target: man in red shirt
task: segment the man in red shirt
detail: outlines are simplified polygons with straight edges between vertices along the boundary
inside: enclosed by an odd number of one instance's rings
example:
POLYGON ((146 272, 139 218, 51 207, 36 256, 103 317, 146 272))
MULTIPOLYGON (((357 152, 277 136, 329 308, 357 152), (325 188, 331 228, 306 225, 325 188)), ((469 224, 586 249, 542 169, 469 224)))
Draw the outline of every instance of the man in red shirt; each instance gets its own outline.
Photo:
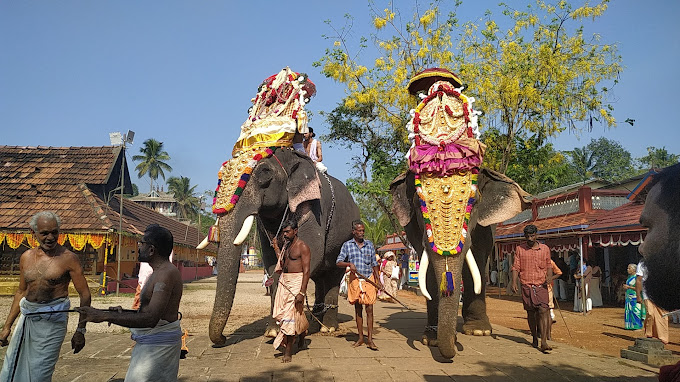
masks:
POLYGON ((522 297, 524 308, 527 312, 527 319, 533 338, 533 346, 538 348, 538 336, 540 332, 541 340, 540 350, 545 353, 553 349, 547 343, 548 332, 550 327, 549 302, 547 283, 553 279, 549 247, 537 241, 537 226, 529 225, 524 228, 525 243, 516 248, 515 258, 512 270, 513 279, 512 288, 514 294, 518 291, 518 274, 521 285, 522 297))

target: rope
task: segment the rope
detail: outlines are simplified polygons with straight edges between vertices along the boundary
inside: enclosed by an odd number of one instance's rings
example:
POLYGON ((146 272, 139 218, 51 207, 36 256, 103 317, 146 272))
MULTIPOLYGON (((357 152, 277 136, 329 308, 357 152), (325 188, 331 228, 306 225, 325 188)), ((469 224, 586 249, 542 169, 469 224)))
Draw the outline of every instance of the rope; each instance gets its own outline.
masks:
MULTIPOLYGON (((323 327, 328 331, 330 332, 330 329, 325 325, 315 316, 313 312, 310 308, 308 303, 308 299, 306 294, 304 294, 305 300, 305 307, 306 309, 315 320, 323 327)), ((287 286, 279 281, 279 285, 283 286, 289 293, 294 294, 287 286)))

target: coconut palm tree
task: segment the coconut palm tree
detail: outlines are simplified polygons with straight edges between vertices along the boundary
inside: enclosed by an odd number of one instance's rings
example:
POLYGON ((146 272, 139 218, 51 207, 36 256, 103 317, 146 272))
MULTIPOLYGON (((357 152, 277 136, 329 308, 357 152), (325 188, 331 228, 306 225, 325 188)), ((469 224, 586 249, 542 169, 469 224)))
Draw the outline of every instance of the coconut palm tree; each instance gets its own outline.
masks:
POLYGON ((142 178, 147 173, 151 181, 150 184, 150 192, 153 191, 153 182, 157 179, 159 175, 165 180, 164 170, 171 172, 173 168, 164 161, 170 160, 169 154, 163 150, 163 142, 160 142, 152 138, 143 141, 143 146, 139 151, 144 155, 136 155, 131 158, 135 161, 141 161, 136 167, 138 174, 138 178, 142 178))
POLYGON ((167 180, 168 188, 168 192, 172 193, 177 204, 178 208, 178 213, 180 218, 194 220, 198 215, 200 208, 200 202, 199 198, 195 196, 195 191, 196 185, 192 186, 190 184, 190 179, 186 177, 181 176, 179 177, 171 177, 167 180))

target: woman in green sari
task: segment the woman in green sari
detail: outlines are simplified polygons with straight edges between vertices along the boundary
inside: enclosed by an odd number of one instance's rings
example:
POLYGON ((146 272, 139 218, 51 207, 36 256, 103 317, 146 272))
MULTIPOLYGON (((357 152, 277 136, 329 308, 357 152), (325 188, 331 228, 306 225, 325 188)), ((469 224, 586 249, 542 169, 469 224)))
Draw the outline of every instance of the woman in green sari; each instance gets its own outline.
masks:
POLYGON ((636 271, 637 267, 636 264, 629 264, 627 270, 629 275, 625 284, 624 287, 626 291, 625 296, 625 329, 630 330, 642 329, 646 314, 645 307, 641 302, 637 302, 635 283, 636 285, 636 271))

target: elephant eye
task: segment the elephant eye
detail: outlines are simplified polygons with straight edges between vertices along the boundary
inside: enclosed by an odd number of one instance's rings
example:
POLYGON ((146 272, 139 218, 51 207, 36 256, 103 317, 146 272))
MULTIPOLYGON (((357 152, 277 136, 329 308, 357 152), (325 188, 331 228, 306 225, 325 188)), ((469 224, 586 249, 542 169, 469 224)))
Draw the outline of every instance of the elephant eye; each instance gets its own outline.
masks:
POLYGON ((264 188, 262 187, 267 187, 271 183, 273 176, 273 171, 268 167, 262 167, 264 168, 257 169, 254 175, 259 187, 264 188))

